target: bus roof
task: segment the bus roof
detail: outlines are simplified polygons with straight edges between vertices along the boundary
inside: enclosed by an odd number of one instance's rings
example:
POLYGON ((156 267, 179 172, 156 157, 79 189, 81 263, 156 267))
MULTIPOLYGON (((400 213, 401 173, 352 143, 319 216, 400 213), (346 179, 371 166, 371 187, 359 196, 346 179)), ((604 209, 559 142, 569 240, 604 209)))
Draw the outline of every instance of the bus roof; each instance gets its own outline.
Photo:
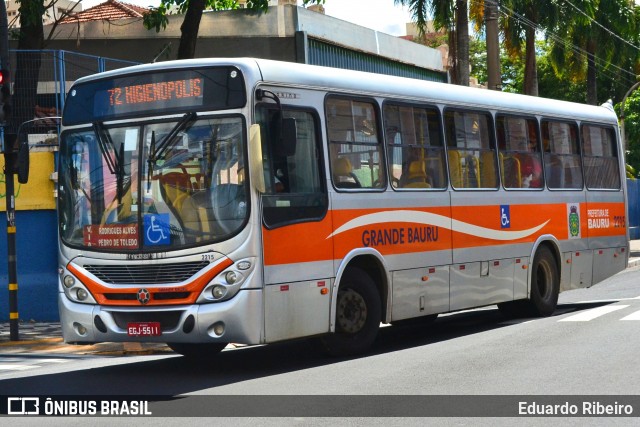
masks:
POLYGON ((470 108, 497 109, 503 111, 523 114, 570 118, 580 120, 617 124, 617 116, 611 107, 597 106, 523 95, 428 81, 357 71, 271 60, 250 58, 203 58, 201 59, 179 60, 132 66, 82 78, 76 83, 147 71, 202 67, 220 65, 234 65, 241 69, 247 79, 252 79, 275 85, 291 85, 299 87, 309 87, 354 94, 389 97, 418 102, 428 102, 470 108))

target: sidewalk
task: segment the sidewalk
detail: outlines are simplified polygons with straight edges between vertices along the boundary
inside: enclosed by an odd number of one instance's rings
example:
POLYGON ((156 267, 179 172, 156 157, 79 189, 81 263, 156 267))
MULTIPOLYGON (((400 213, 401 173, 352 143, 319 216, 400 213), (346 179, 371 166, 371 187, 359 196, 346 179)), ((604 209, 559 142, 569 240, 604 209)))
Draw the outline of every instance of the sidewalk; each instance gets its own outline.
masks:
POLYGON ((62 339, 61 327, 59 322, 46 323, 32 322, 20 322, 19 327, 19 341, 10 341, 10 328, 9 323, 0 323, 0 356, 26 354, 35 355, 40 354, 47 355, 64 354, 106 356, 145 355, 152 354, 174 354, 171 349, 164 344, 154 343, 100 343, 92 345, 76 345, 64 343, 62 339))
MULTIPOLYGON (((61 328, 59 323, 55 322, 50 323, 22 322, 19 327, 20 341, 9 341, 10 332, 9 323, 0 323, 0 355, 13 355, 26 354, 33 355, 41 354, 46 355, 65 354, 105 356, 118 356, 160 354, 174 354, 171 349, 164 344, 152 343, 100 343, 92 345, 77 345, 65 344, 62 340, 61 328)), ((640 266, 640 240, 631 240, 630 245, 630 251, 629 268, 640 266)))

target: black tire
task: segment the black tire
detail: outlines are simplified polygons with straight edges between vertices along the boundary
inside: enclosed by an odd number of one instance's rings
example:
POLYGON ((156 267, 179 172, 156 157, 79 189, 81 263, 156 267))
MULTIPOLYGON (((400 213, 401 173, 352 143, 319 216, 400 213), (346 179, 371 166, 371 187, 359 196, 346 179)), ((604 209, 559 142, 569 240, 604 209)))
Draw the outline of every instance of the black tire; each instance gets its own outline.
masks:
POLYGON ((190 359, 199 360, 207 359, 221 352, 227 345, 227 343, 197 343, 199 344, 191 343, 166 343, 173 351, 182 355, 190 359))
POLYGON ((560 276, 556 260, 550 249, 546 246, 542 246, 537 251, 532 264, 530 298, 528 301, 528 308, 531 315, 541 317, 546 317, 551 315, 555 310, 557 303, 559 292, 560 276))
POLYGON ((338 292, 336 306, 335 333, 324 336, 321 340, 327 353, 333 356, 345 356, 363 353, 371 346, 377 335, 381 319, 381 299, 375 284, 368 274, 359 268, 350 268, 343 275, 338 292))

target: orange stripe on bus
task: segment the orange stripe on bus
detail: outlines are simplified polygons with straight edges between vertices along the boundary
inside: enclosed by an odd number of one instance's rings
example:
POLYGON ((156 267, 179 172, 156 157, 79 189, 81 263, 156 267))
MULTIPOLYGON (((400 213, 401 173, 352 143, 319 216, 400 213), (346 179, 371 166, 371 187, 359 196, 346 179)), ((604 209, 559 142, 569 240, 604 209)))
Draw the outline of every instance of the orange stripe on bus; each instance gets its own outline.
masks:
POLYGON ((420 252, 526 243, 533 243, 540 236, 546 234, 552 235, 561 240, 578 237, 625 236, 624 217, 624 203, 584 203, 579 203, 579 228, 576 235, 571 234, 569 221, 571 204, 564 203, 527 205, 509 205, 509 226, 501 224, 501 205, 378 209, 349 209, 330 212, 322 221, 297 224, 270 230, 263 228, 265 265, 289 264, 339 259, 355 248, 372 247, 384 255, 389 255, 420 252), (594 215, 600 215, 596 224, 594 215), (424 223, 416 222, 424 219, 424 223))

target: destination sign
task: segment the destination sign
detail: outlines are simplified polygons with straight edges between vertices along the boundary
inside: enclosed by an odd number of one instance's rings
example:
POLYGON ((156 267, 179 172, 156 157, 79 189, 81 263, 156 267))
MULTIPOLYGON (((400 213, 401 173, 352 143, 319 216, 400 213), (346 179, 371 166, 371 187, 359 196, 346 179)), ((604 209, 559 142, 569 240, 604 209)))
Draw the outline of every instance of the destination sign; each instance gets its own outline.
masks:
POLYGON ((63 125, 100 122, 131 117, 151 116, 202 111, 212 111, 244 107, 246 103, 246 92, 243 76, 237 68, 229 66, 222 67, 181 69, 177 70, 157 70, 77 83, 72 87, 67 98, 63 115, 63 125))

